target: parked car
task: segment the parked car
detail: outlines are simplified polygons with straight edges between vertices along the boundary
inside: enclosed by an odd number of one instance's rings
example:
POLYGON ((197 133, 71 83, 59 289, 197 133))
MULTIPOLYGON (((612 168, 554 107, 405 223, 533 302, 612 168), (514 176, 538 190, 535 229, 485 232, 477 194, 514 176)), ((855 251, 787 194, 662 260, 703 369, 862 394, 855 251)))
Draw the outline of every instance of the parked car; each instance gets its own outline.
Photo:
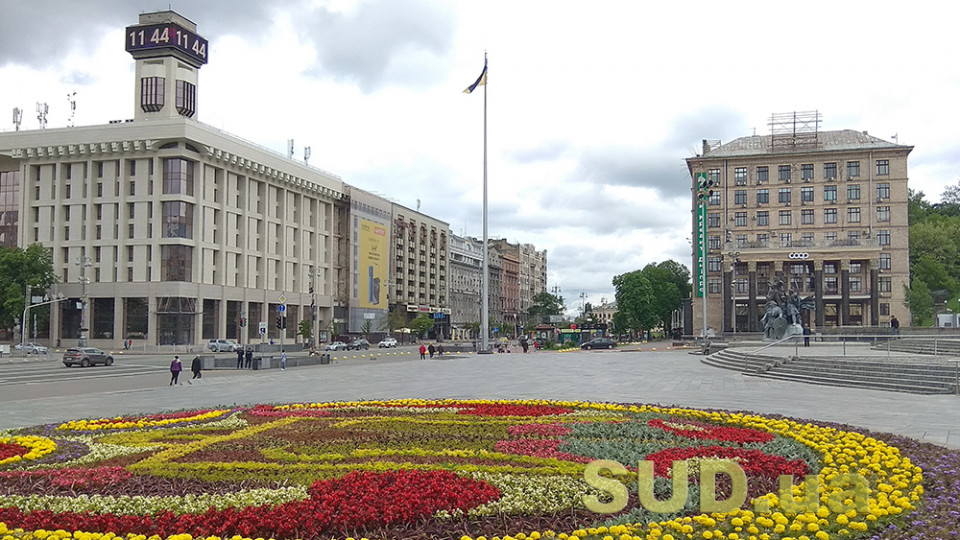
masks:
POLYGON ((48 354, 48 349, 45 347, 35 343, 29 342, 21 344, 17 344, 14 346, 14 350, 22 352, 26 354, 48 354))
POLYGON ((347 349, 347 344, 340 341, 335 341, 330 343, 325 346, 325 350, 330 351, 339 351, 347 349))
POLYGON ((581 349, 589 350, 602 348, 611 349, 615 348, 618 344, 613 339, 601 337, 584 342, 581 346, 581 349))
POLYGON ((365 350, 369 349, 370 345, 369 341, 365 339, 356 339, 350 343, 347 347, 348 350, 361 350, 361 349, 365 350))
POLYGON ((208 342, 207 347, 211 352, 235 352, 239 345, 234 340, 218 339, 213 339, 208 342))
POLYGON ((396 339, 391 337, 387 337, 380 341, 378 345, 379 348, 393 348, 397 347, 398 343, 396 339))
POLYGON ((112 356, 99 349, 86 347, 84 348, 70 348, 64 353, 63 362, 65 366, 79 365, 82 367, 87 367, 92 365, 101 364, 108 366, 112 365, 114 360, 112 356))

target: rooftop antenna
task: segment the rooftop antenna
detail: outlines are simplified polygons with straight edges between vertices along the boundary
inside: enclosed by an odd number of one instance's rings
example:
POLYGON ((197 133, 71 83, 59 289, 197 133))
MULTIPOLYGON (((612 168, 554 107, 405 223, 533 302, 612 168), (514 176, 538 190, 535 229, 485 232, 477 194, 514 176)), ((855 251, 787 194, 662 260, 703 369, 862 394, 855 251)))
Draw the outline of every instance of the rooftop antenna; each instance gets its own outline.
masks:
POLYGON ((294 151, 294 139, 289 139, 288 142, 288 159, 293 159, 294 151))
POLYGON ((22 121, 23 110, 17 107, 13 107, 13 123, 15 126, 15 130, 18 132, 22 121))
POLYGON ((894 140, 895 144, 899 144, 898 137, 898 133, 896 133, 890 138, 894 140))
POLYGON ((47 115, 49 111, 48 103, 37 102, 36 107, 37 116, 40 127, 40 129, 45 129, 47 122, 47 115))
POLYGON ((308 147, 304 147, 304 163, 308 165, 309 158, 311 157, 311 147, 307 146, 308 147))
POLYGON ((421 202, 419 198, 417 200, 417 209, 416 207, 417 212, 419 212, 421 204, 421 202))
POLYGON ((69 105, 70 111, 70 115, 68 121, 68 127, 74 127, 74 122, 76 106, 76 101, 75 97, 77 93, 75 91, 67 94, 67 98, 69 105))

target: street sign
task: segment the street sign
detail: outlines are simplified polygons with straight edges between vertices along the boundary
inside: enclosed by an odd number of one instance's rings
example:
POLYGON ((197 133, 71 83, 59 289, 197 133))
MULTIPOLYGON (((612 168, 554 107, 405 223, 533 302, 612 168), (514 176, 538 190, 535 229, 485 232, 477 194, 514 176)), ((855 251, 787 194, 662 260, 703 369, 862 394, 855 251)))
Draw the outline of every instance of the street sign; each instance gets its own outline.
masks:
POLYGON ((260 322, 259 325, 259 334, 264 335, 267 333, 267 324, 264 322, 260 322))
POLYGON ((285 295, 283 295, 281 294, 279 298, 280 303, 283 304, 285 303, 286 299, 285 295))
POLYGON ((285 304, 280 304, 278 307, 278 311, 281 313, 285 313, 286 309, 286 308, 285 304))

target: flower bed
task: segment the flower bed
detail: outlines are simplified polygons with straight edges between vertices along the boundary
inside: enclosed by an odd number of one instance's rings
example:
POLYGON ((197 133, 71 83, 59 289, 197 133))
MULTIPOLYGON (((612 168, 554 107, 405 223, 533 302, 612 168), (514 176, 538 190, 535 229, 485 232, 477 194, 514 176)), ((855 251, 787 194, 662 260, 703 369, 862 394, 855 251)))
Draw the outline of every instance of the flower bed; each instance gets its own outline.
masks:
MULTIPOLYGON (((918 529, 925 538, 956 538, 959 454, 894 436, 858 432, 855 428, 739 413, 605 403, 530 401, 395 400, 387 401, 283 404, 168 413, 139 417, 83 420, 0 433, 0 537, 4 540, 107 540, 119 536, 129 540, 378 538, 619 540, 700 538, 751 539, 910 538, 918 529), (699 511, 699 494, 709 470, 699 468, 720 458, 735 462, 745 477, 747 498, 741 507, 705 515, 699 511), (663 515, 646 510, 636 489, 641 461, 653 461, 653 488, 659 501, 671 497, 672 463, 683 460, 689 465, 687 498, 680 510, 663 515), (603 474, 628 496, 612 514, 588 510, 583 497, 608 503, 619 490, 585 478, 585 469, 592 460, 610 460, 625 465, 624 475, 603 474), (853 484, 840 481, 854 474, 869 488, 863 501, 853 484), (779 485, 780 475, 794 475, 792 484, 779 485)), ((718 475, 715 490, 720 501, 735 493, 733 477, 718 475)))

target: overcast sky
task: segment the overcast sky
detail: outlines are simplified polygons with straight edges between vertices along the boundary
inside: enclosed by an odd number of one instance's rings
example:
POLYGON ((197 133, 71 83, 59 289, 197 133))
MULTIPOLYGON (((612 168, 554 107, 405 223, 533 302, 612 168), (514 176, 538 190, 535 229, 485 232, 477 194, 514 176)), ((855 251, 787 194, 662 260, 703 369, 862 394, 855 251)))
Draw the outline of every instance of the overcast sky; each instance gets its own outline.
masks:
POLYGON ((612 276, 671 258, 690 267, 690 183, 685 164, 704 138, 728 141, 755 133, 767 134, 770 113, 820 110, 823 130, 854 129, 916 147, 910 157, 910 185, 933 201, 958 178, 960 69, 958 63, 953 2, 756 2, 522 1, 346 0, 273 2, 262 0, 148 1, 0 0, 0 130, 12 130, 12 107, 25 109, 22 129, 37 129, 35 102, 49 103, 49 128, 68 124, 68 93, 76 92, 76 126, 133 118, 134 62, 124 50, 123 28, 137 23, 139 13, 171 8, 197 24, 198 33, 209 40, 209 63, 199 71, 198 120, 282 153, 294 138, 298 160, 310 145, 311 163, 355 185, 448 222, 454 233, 482 237, 483 91, 462 93, 481 73, 485 50, 489 55, 488 117, 489 235, 548 249, 548 288, 559 287, 570 311, 579 309, 581 292, 591 304, 613 299, 612 276))

